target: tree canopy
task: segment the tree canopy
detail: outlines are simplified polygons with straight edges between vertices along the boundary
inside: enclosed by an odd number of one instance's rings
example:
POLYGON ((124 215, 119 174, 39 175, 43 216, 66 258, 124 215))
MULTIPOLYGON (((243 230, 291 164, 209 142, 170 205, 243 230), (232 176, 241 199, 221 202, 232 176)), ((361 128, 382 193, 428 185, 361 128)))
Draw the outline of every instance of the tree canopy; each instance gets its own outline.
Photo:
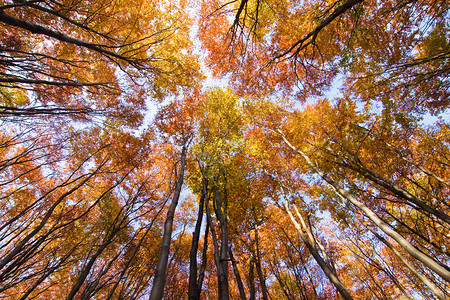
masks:
POLYGON ((0 13, 0 299, 441 299, 450 299, 450 32, 450 2, 441 0, 332 0, 328 1, 220 0, 184 1, 62 0, 1 0, 0 13))

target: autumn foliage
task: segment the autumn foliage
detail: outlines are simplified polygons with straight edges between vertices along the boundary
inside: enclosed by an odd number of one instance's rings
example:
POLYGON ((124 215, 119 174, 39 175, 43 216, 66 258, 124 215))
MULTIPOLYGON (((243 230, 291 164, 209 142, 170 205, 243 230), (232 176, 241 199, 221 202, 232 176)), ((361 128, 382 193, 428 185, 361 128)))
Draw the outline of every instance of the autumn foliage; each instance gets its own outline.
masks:
POLYGON ((449 2, 440 0, 408 1, 290 1, 261 0, 145 1, 101 0, 97 1, 0 0, 0 299, 394 299, 450 299, 450 122, 450 21, 449 2))

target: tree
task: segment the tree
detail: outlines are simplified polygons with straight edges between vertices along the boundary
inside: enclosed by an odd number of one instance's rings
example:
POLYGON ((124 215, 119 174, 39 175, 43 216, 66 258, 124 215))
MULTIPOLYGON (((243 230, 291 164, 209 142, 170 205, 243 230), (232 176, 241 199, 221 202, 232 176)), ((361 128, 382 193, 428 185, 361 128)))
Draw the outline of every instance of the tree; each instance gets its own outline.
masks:
MULTIPOLYGON (((200 134, 194 149, 196 158, 199 162, 201 180, 202 186, 207 183, 209 190, 204 192, 207 196, 205 205, 208 222, 212 237, 214 248, 214 255, 218 276, 218 293, 219 299, 229 299, 229 280, 228 276, 229 248, 229 231, 228 222, 229 192, 234 183, 229 182, 230 166, 233 154, 238 151, 239 139, 239 133, 241 129, 240 114, 238 108, 237 97, 230 92, 217 89, 208 92, 205 96, 205 100, 199 114, 205 117, 199 120, 199 130, 200 134), (219 244, 219 239, 213 224, 211 212, 211 204, 219 224, 220 236, 220 247, 219 244)), ((203 191, 203 187, 199 190, 203 191)))
POLYGON ((187 149, 189 141, 187 139, 185 143, 182 147, 180 167, 179 171, 175 172, 176 181, 173 193, 173 197, 168 210, 166 220, 164 226, 164 230, 162 243, 157 267, 155 271, 154 281, 152 289, 152 293, 149 299, 162 299, 163 295, 165 280, 166 268, 168 260, 173 222, 174 214, 180 197, 181 191, 183 185, 186 162, 187 149))
MULTIPOLYGON (((293 120, 294 123, 303 124, 297 125, 290 124, 291 131, 294 135, 296 139, 305 140, 305 135, 309 135, 316 141, 310 143, 317 152, 314 155, 314 160, 303 151, 292 144, 280 130, 278 132, 288 147, 305 159, 307 165, 327 183, 328 183, 343 201, 351 203, 363 211, 365 218, 369 219, 385 233, 396 241, 408 253, 426 265, 444 279, 447 278, 448 271, 445 265, 446 258, 436 254, 432 249, 419 247, 420 243, 413 245, 399 233, 400 227, 396 230, 391 228, 388 224, 366 205, 359 201, 352 195, 339 186, 336 180, 322 171, 317 163, 318 159, 324 159, 323 169, 328 173, 333 172, 334 176, 343 176, 343 184, 348 185, 349 181, 352 189, 358 191, 359 196, 371 191, 370 185, 365 185, 363 180, 367 180, 378 185, 376 189, 384 188, 395 197, 398 197, 404 201, 408 198, 406 194, 414 197, 411 192, 407 192, 390 181, 390 185, 383 184, 379 181, 382 177, 380 174, 374 175, 376 171, 368 169, 367 165, 360 160, 358 164, 366 166, 364 171, 359 170, 350 166, 351 162, 356 157, 340 156, 334 150, 334 146, 337 145, 346 153, 353 153, 344 143, 348 143, 348 147, 356 149, 359 153, 363 153, 366 160, 370 161, 370 154, 374 146, 371 139, 367 139, 367 136, 358 137, 358 133, 368 134, 366 130, 356 125, 359 120, 365 120, 351 112, 351 108, 342 105, 334 111, 340 114, 345 114, 357 123, 344 122, 342 129, 334 134, 329 133, 326 127, 329 124, 336 127, 336 123, 328 123, 321 118, 319 128, 314 127, 310 128, 305 127, 303 122, 308 120, 312 125, 316 121, 309 119, 305 115, 302 120, 293 120), (341 171, 339 169, 335 170, 333 166, 343 167, 348 170, 354 170, 363 177, 354 180, 350 179, 352 175, 341 171), (352 135, 347 135, 345 131, 353 131, 352 135), (295 128, 300 128, 301 132, 295 132, 295 128), (337 139, 345 140, 345 142, 338 142, 337 139), (375 181, 372 175, 380 179, 375 181), (439 259, 443 259, 442 263, 439 259)), ((430 222, 437 217, 435 214, 430 214, 431 209, 438 215, 435 204, 426 211, 423 209, 429 205, 416 198, 421 203, 409 204, 410 207, 416 210, 420 213, 425 213, 430 222)), ((319 112, 323 113, 323 109, 327 111, 327 116, 333 119, 334 109, 320 103, 317 107, 319 112)), ((372 201, 371 206, 381 213, 380 208, 387 204, 379 203, 376 207, 372 201)), ((434 224, 429 227, 436 228, 440 236, 445 230, 445 226, 437 228, 434 224)), ((388 201, 393 201, 396 206, 398 202, 393 199, 383 198, 388 201)), ((375 155, 380 153, 380 147, 376 148, 375 155)), ((443 222, 446 217, 445 213, 441 213, 443 222)), ((400 167, 397 161, 396 168, 400 167)), ((435 290, 432 284, 430 289, 435 290)), ((380 142, 387 144, 386 140, 380 142)), ((414 176, 410 181, 414 182, 414 176)), ((393 217, 390 213, 388 218, 393 217)), ((409 203, 401 202, 404 205, 409 203)), ((386 157, 387 153, 382 153, 386 157)), ((415 239, 410 239, 414 243, 415 239)), ((422 187, 424 191, 428 190, 422 187)), ((384 197, 390 197, 385 194, 384 197)), ((430 178, 433 178, 430 173, 430 178)))
POLYGON ((5 193, 3 200, 13 201, 18 204, 10 207, 2 206, 3 217, 1 242, 2 246, 1 260, 2 294, 13 298, 22 299, 36 295, 48 297, 52 294, 69 299, 74 297, 89 298, 95 294, 108 294, 104 283, 115 280, 117 270, 126 274, 133 258, 127 258, 126 252, 144 230, 136 222, 142 222, 143 226, 153 226, 155 215, 149 217, 149 225, 144 218, 149 212, 142 214, 142 206, 151 204, 151 186, 155 184, 147 179, 139 180, 133 174, 139 167, 130 160, 125 160, 115 157, 115 162, 107 156, 113 147, 100 146, 92 153, 79 153, 79 157, 63 154, 70 149, 70 142, 76 137, 70 136, 56 144, 47 143, 53 139, 28 133, 5 139, 3 146, 4 153, 2 187, 5 193), (72 288, 70 290, 57 288, 59 283, 72 288), (122 262, 129 260, 124 269, 120 269, 122 262), (134 184, 129 180, 134 177, 134 184), (141 200, 145 197, 147 204, 141 200))
POLYGON ((0 297, 10 299, 210 299, 448 299, 450 282, 450 204, 450 128, 448 123, 449 3, 440 0, 376 1, 347 0, 339 1, 208 0, 202 1, 39 1, 7 0, 0 2, 0 282, 0 297))
POLYGON ((25 116, 43 114, 80 114, 101 113, 130 121, 133 117, 139 119, 145 106, 145 99, 150 97, 161 100, 168 94, 177 94, 194 86, 198 75, 195 58, 190 52, 180 55, 181 49, 188 49, 192 44, 186 37, 190 19, 179 16, 185 8, 183 3, 172 3, 168 9, 162 3, 139 2, 103 1, 93 3, 89 1, 74 2, 32 1, 12 1, 2 3, 0 21, 3 27, 1 50, 2 62, 1 77, 2 115, 25 116), (162 13, 166 9, 170 10, 172 14, 162 13))
POLYGON ((395 108, 402 112, 430 110, 435 113, 446 109, 448 96, 447 90, 448 82, 448 37, 444 33, 449 30, 446 15, 448 4, 441 1, 407 1, 375 3, 352 0, 347 1, 307 2, 300 4, 296 1, 240 1, 211 1, 203 6, 205 25, 201 27, 200 38, 209 52, 207 63, 218 76, 231 75, 233 87, 246 94, 274 94, 279 93, 290 94, 302 102, 309 97, 326 92, 335 79, 342 83, 342 91, 367 103, 375 99, 383 104, 388 109, 392 110, 391 102, 399 103, 395 108))

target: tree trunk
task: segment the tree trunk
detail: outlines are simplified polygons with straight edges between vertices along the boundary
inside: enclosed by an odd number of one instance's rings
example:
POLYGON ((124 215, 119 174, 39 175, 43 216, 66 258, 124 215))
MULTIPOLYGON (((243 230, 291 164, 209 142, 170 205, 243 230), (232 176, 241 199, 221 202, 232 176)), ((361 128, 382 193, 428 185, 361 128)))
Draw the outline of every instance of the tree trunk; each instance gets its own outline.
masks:
MULTIPOLYGON (((288 204, 287 197, 285 190, 287 188, 280 183, 282 187, 281 191, 285 199, 284 204, 284 208, 289 217, 291 221, 294 225, 298 232, 301 239, 304 243, 307 248, 322 270, 330 281, 336 288, 341 295, 345 300, 352 300, 353 298, 347 290, 345 286, 339 278, 332 265, 323 259, 319 252, 317 248, 317 244, 312 232, 307 226, 301 214, 297 210, 296 206, 294 206, 296 214, 300 222, 299 224, 290 209, 288 204)), ((325 252, 324 254, 326 258, 327 257, 325 252)), ((288 141, 284 138, 285 142, 288 141)))
POLYGON ((256 227, 255 229, 255 233, 256 253, 256 268, 258 277, 260 282, 262 294, 263 296, 263 300, 268 300, 268 294, 267 287, 265 282, 265 278, 263 275, 261 265, 261 258, 259 246, 258 227, 256 227))
POLYGON ((369 231, 370 231, 394 253, 397 257, 415 276, 423 283, 428 287, 437 298, 441 300, 445 300, 446 298, 444 294, 430 281, 424 276, 417 271, 403 256, 399 251, 395 249, 391 243, 390 243, 376 232, 376 231, 369 227, 367 227, 369 231))
MULTIPOLYGON (((120 273, 119 277, 116 281, 113 286, 110 290, 105 300, 110 300, 113 296, 115 291, 120 283, 120 282, 125 275, 130 266, 138 252, 147 235, 150 231, 155 221, 159 215, 163 208, 161 208, 157 213, 155 217, 153 218, 145 231, 143 235, 139 240, 138 244, 136 245, 132 254, 126 262, 120 273)), ((137 231, 135 235, 136 237, 138 232, 137 231)))
POLYGON ((234 274, 235 276, 239 291, 240 299, 242 300, 246 300, 245 292, 241 276, 240 275, 237 265, 237 263, 233 256, 231 248, 229 250, 229 256, 231 260, 234 274))
POLYGON ((414 208, 420 211, 428 213, 436 217, 449 224, 450 224, 450 216, 439 210, 433 207, 422 201, 407 191, 398 186, 394 183, 369 169, 354 155, 350 153, 354 159, 354 163, 341 163, 342 166, 347 167, 357 172, 361 175, 373 182, 383 187, 399 198, 404 200, 411 205, 412 202, 414 208))
POLYGON ((289 216, 292 222, 296 228, 302 240, 305 244, 311 254, 325 274, 336 288, 343 298, 347 300, 352 300, 353 298, 349 293, 344 285, 333 270, 327 263, 320 255, 318 251, 309 241, 300 224, 296 220, 289 208, 286 200, 285 203, 285 209, 289 216))
POLYGON ((206 227, 204 237, 203 249, 202 254, 202 264, 201 264, 198 276, 198 298, 200 298, 205 273, 207 265, 207 259, 208 241, 208 237, 210 226, 210 225, 207 221, 206 223, 206 227))
POLYGON ((222 300, 222 292, 220 288, 220 271, 221 267, 220 260, 220 254, 219 245, 214 225, 212 222, 211 214, 208 202, 205 203, 206 205, 207 221, 209 225, 211 231, 211 235, 213 243, 214 251, 214 258, 217 272, 218 276, 218 298, 222 300))
POLYGON ((72 300, 79 291, 82 285, 86 279, 95 263, 97 259, 102 253, 112 242, 117 233, 123 228, 122 226, 126 219, 122 219, 118 225, 108 235, 93 256, 89 260, 85 267, 80 271, 80 275, 75 283, 72 287, 69 293, 65 299, 68 300, 72 300))
POLYGON ((203 184, 201 199, 200 197, 198 214, 195 228, 193 233, 191 250, 190 251, 190 262, 189 277, 189 281, 188 300, 198 300, 200 295, 197 274, 197 254, 199 242, 201 226, 203 217, 203 212, 204 204, 207 194, 207 185, 206 178, 202 175, 202 186, 203 184))
POLYGON ((226 206, 227 208, 226 193, 222 198, 220 194, 218 187, 215 187, 214 193, 214 197, 216 205, 216 215, 219 221, 220 229, 221 233, 220 256, 219 261, 218 278, 219 300, 228 300, 229 298, 228 268, 228 234, 227 219, 226 206))
POLYGON ((255 259, 253 254, 251 254, 250 264, 249 271, 249 287, 250 293, 249 300, 255 300, 256 293, 254 277, 254 271, 255 259))
POLYGON ((154 275, 154 279, 150 297, 149 300, 161 300, 163 297, 164 288, 165 284, 165 278, 167 265, 170 249, 171 238, 173 221, 175 212, 178 202, 183 184, 186 161, 187 149, 185 145, 182 150, 181 157, 181 165, 179 174, 177 182, 175 188, 173 197, 167 215, 164 225, 163 239, 159 255, 158 263, 154 275))
POLYGON ((283 134, 279 131, 283 139, 288 146, 306 160, 307 164, 331 186, 339 196, 340 196, 345 200, 347 200, 357 207, 376 225, 385 233, 392 238, 412 256, 421 262, 441 277, 448 282, 450 282, 450 273, 446 268, 429 256, 425 254, 415 247, 396 231, 391 228, 387 223, 382 220, 371 210, 365 205, 359 201, 351 194, 339 187, 339 185, 315 166, 306 154, 296 148, 287 140, 283 134))

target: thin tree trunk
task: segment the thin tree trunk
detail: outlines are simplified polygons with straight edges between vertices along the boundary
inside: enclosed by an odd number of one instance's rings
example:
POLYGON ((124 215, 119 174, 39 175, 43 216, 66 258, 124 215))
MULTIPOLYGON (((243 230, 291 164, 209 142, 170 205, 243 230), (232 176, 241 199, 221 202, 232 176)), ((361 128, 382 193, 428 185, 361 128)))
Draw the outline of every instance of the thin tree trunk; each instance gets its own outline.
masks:
POLYGON ((200 298, 203 283, 204 275, 206 270, 207 264, 207 259, 208 241, 208 237, 210 226, 209 222, 206 222, 206 227, 205 231, 203 247, 202 258, 202 264, 201 264, 198 276, 198 298, 200 298))
POLYGON ((20 299, 21 300, 26 300, 31 293, 43 282, 47 279, 49 275, 50 275, 57 269, 61 266, 62 266, 65 261, 70 257, 75 250, 77 250, 79 244, 78 244, 68 252, 55 266, 51 267, 46 271, 45 271, 39 279, 24 293, 20 299))
POLYGON ((387 223, 382 220, 371 210, 365 205, 359 201, 351 194, 339 187, 339 185, 316 167, 305 153, 295 148, 284 136, 280 130, 279 132, 286 144, 293 150, 305 159, 309 166, 329 184, 335 191, 339 195, 350 202, 357 207, 375 224, 385 233, 392 238, 412 256, 421 262, 441 277, 448 282, 450 282, 450 273, 447 269, 437 262, 431 257, 422 252, 415 247, 396 231, 391 228, 387 223))
MULTIPOLYGON (((280 272, 276 269, 277 267, 273 265, 275 264, 270 264, 270 268, 276 279, 280 287, 287 299, 293 299, 291 292, 289 288, 286 283, 286 280, 282 280, 280 272)), ((302 298, 304 298, 303 296, 302 298)), ((300 290, 301 292, 301 289, 300 290)))
POLYGON ((164 225, 163 239, 159 255, 158 263, 154 275, 154 279, 150 297, 149 300, 161 300, 163 296, 168 258, 169 256, 173 221, 175 212, 178 202, 183 184, 185 168, 186 164, 187 146, 185 145, 182 150, 181 157, 181 165, 179 174, 177 182, 175 188, 173 197, 167 215, 164 225))
POLYGON ((427 204, 389 180, 374 172, 363 165, 358 159, 355 164, 340 164, 351 169, 357 172, 366 178, 391 192, 400 199, 404 199, 408 203, 414 204, 414 208, 420 211, 429 213, 449 224, 450 224, 450 216, 439 210, 427 204))
POLYGON ((318 250, 316 240, 313 235, 311 231, 306 225, 306 223, 301 215, 295 205, 296 214, 300 222, 298 222, 289 208, 287 197, 285 191, 286 187, 280 183, 279 183, 282 187, 281 191, 285 198, 284 205, 284 209, 288 215, 291 221, 294 225, 298 232, 300 237, 311 254, 327 277, 336 288, 345 300, 352 300, 353 298, 347 290, 345 286, 339 278, 332 265, 323 259, 318 250))
POLYGON ((190 260, 189 279, 188 300, 195 300, 199 299, 199 294, 200 296, 199 290, 197 274, 197 254, 199 242, 201 226, 202 224, 204 203, 207 195, 207 185, 206 178, 202 175, 202 185, 203 185, 201 197, 199 203, 199 207, 196 224, 193 234, 192 240, 192 244, 190 252, 190 260))
POLYGON ((411 159, 407 159, 401 152, 392 145, 386 141, 384 139, 377 136, 372 132, 368 129, 362 126, 361 126, 356 125, 360 128, 365 130, 371 134, 371 135, 385 143, 390 149, 394 152, 403 160, 409 163, 427 175, 434 178, 435 179, 441 183, 445 185, 450 186, 450 183, 437 175, 434 173, 428 170, 416 163, 411 159))
POLYGON ((216 215, 219 221, 220 229, 221 233, 220 256, 219 261, 218 280, 219 300, 228 300, 229 298, 228 268, 228 238, 227 215, 227 196, 225 191, 223 198, 221 196, 218 187, 215 187, 214 196, 215 201, 216 205, 216 215))
POLYGON ((376 232, 376 231, 369 227, 367 227, 369 231, 370 231, 394 253, 397 257, 415 276, 423 283, 428 287, 437 298, 441 300, 445 300, 446 298, 444 294, 430 281, 424 276, 417 271, 403 256, 399 251, 395 249, 391 243, 390 243, 376 232))
POLYGON ((263 297, 263 300, 268 300, 268 293, 267 288, 263 274, 261 266, 261 258, 259 246, 258 227, 256 227, 255 230, 256 253, 256 268, 260 283, 263 297))
POLYGON ((325 274, 336 288, 343 298, 347 300, 351 300, 353 299, 342 282, 334 271, 320 255, 317 249, 310 243, 301 226, 296 220, 292 213, 289 209, 288 204, 286 199, 285 204, 285 209, 289 216, 292 222, 296 228, 302 240, 307 248, 321 268, 325 274))
POLYGON ((105 299, 106 300, 107 300, 111 299, 120 282, 125 275, 125 274, 139 250, 147 235, 150 231, 153 225, 153 224, 159 215, 163 208, 161 208, 157 213, 156 215, 151 221, 143 235, 139 240, 138 244, 136 245, 134 250, 132 254, 125 264, 121 272, 119 277, 116 281, 105 299))
MULTIPOLYGON (((376 259, 369 254, 367 254, 365 250, 361 248, 360 244, 365 242, 358 239, 355 239, 352 243, 357 247, 361 254, 359 254, 351 248, 347 246, 350 252, 352 252, 360 263, 367 271, 369 275, 375 283, 375 279, 372 275, 373 271, 368 270, 359 258, 361 258, 365 264, 366 263, 382 272, 388 276, 398 288, 404 296, 408 299, 414 299, 408 293, 390 269, 388 264, 384 260, 384 258, 380 256, 380 257, 384 264, 384 266, 380 263, 378 259, 376 259)), ((372 250, 374 253, 378 252, 376 247, 372 245, 372 250)), ((380 290, 382 291, 385 296, 383 287, 376 283, 380 290)))
POLYGON ((231 260, 234 274, 235 276, 239 291, 240 299, 242 300, 246 300, 245 292, 243 284, 242 279, 239 272, 236 260, 234 258, 231 247, 229 250, 229 256, 231 260))
POLYGON ((420 211, 429 213, 449 224, 450 224, 450 216, 443 212, 433 207, 422 201, 407 191, 402 188, 398 186, 393 182, 377 173, 365 166, 358 156, 351 151, 344 145, 335 139, 330 139, 335 143, 339 145, 344 151, 350 155, 350 158, 340 155, 342 157, 346 159, 346 161, 338 164, 344 167, 350 168, 352 170, 357 172, 361 175, 373 182, 383 187, 394 194, 396 196, 401 199, 403 199, 411 206, 420 211))
MULTIPOLYGON (((6 256, 0 263, 0 269, 4 268, 7 264, 26 247, 27 242, 40 232, 40 230, 44 228, 48 221, 59 204, 63 202, 66 198, 80 188, 99 172, 100 168, 106 163, 104 162, 100 164, 96 170, 87 176, 83 175, 79 176, 76 180, 78 180, 85 176, 83 180, 74 187, 68 191, 64 193, 51 205, 49 209, 45 214, 43 218, 36 227, 15 246, 13 250, 9 252, 6 256)), ((15 267, 15 263, 11 263, 0 275, 0 281, 11 270, 15 267)), ((71 181, 75 183, 75 180, 71 181)))
POLYGON ((425 265, 448 282, 450 282, 450 272, 444 267, 439 263, 429 256, 422 252, 414 246, 408 242, 405 238, 396 231, 390 227, 387 223, 380 219, 375 213, 362 203, 360 202, 352 195, 338 186, 336 182, 333 181, 329 178, 324 175, 324 179, 333 187, 338 194, 349 201, 361 210, 376 225, 386 234, 392 238, 412 256, 423 263, 425 265))
POLYGON ((254 277, 254 272, 255 258, 253 254, 253 252, 251 255, 249 271, 249 287, 250 291, 249 300, 255 300, 256 293, 254 277))
POLYGON ((211 214, 208 202, 206 202, 207 221, 210 227, 214 250, 214 256, 216 268, 218 275, 218 298, 222 300, 222 292, 220 288, 221 287, 220 282, 221 265, 220 262, 220 254, 219 245, 215 229, 214 230, 214 225, 212 222, 211 214))
POLYGON ((71 289, 65 300, 72 300, 79 291, 81 286, 84 282, 89 274, 93 266, 97 259, 102 253, 112 242, 117 233, 123 228, 122 223, 126 220, 121 220, 117 227, 113 230, 111 232, 100 246, 98 250, 95 253, 89 260, 85 267, 81 271, 79 276, 77 280, 71 289))

